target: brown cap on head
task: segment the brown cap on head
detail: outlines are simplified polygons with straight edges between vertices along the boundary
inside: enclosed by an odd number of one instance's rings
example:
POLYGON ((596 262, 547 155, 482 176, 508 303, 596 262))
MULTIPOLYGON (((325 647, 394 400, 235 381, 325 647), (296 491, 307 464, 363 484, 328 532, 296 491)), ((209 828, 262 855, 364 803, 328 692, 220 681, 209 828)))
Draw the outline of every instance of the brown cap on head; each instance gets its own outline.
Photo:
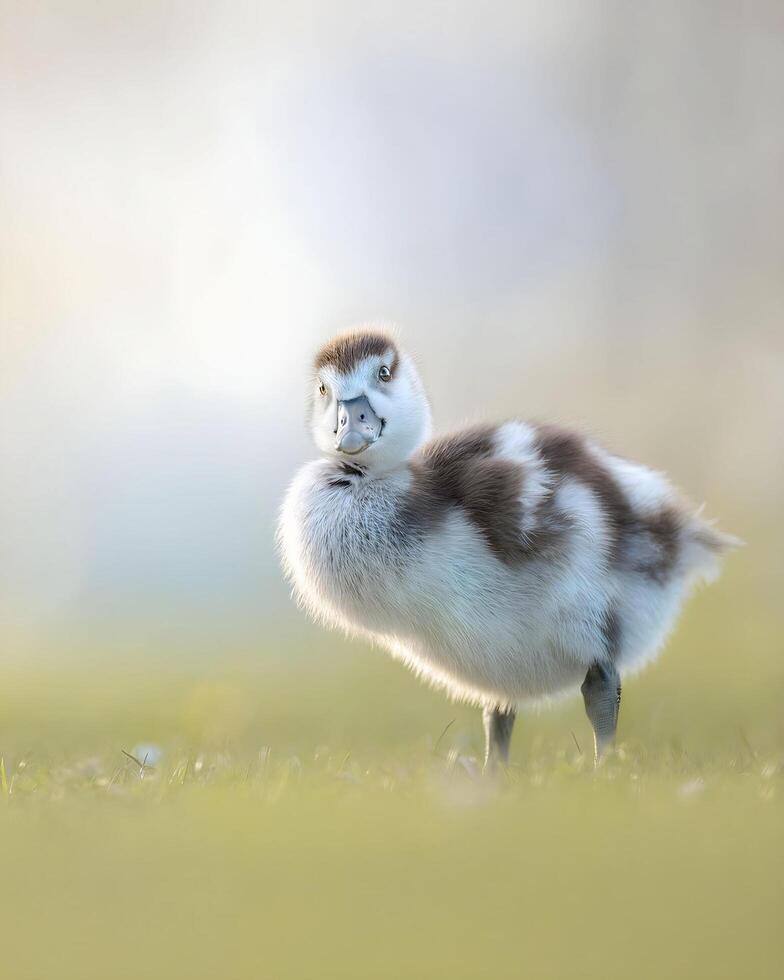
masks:
MULTIPOLYGON (((350 373, 363 359, 374 356, 380 357, 391 350, 393 354, 393 361, 397 360, 397 347, 391 337, 379 331, 360 329, 338 335, 322 347, 316 355, 314 366, 317 371, 329 364, 344 374, 350 373)), ((394 368, 394 363, 388 366, 394 368)))

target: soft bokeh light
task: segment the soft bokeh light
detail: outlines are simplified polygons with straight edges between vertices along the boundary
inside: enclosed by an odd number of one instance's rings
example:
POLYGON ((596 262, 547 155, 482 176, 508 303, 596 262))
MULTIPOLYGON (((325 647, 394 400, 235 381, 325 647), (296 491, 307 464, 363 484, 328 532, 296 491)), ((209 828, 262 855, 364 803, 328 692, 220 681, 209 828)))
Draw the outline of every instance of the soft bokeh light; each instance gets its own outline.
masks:
POLYGON ((194 12, 188 4, 124 6, 6 4, 3 19, 2 307, 3 625, 29 638, 47 629, 112 622, 127 630, 145 619, 202 623, 283 613, 271 547, 271 521, 287 477, 310 451, 303 427, 302 389, 313 347, 339 325, 380 317, 401 323, 403 339, 419 354, 441 426, 488 414, 549 416, 584 424, 623 450, 665 468, 740 534, 781 496, 782 337, 782 137, 778 95, 784 83, 777 7, 763 4, 715 17, 711 4, 665 5, 649 10, 591 5, 496 7, 491 17, 471 9, 398 11, 354 5, 223 5, 194 12))

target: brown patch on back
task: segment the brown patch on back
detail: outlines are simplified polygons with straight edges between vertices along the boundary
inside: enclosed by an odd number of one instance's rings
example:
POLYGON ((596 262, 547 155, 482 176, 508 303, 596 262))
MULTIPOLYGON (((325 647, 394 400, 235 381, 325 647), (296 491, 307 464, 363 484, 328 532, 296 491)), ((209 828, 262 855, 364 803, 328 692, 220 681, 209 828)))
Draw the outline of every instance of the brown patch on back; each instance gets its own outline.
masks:
POLYGON ((673 506, 665 506, 653 515, 641 517, 639 534, 647 536, 649 544, 645 554, 637 558, 633 567, 659 583, 665 582, 679 557, 684 517, 682 513, 673 506))
MULTIPOLYGON (((494 456, 496 427, 480 426, 432 441, 411 460, 412 483, 399 513, 401 535, 430 532, 441 524, 452 507, 459 507, 481 534, 494 555, 509 566, 538 557, 556 560, 563 554, 563 540, 573 527, 571 514, 559 512, 554 491, 538 505, 533 521, 526 522, 521 499, 526 475, 522 464, 494 456), (524 533, 524 522, 534 527, 524 533)), ((554 426, 537 426, 537 449, 547 470, 557 478, 574 478, 589 488, 601 505, 610 534, 608 561, 620 569, 641 574, 658 583, 665 582, 679 561, 685 514, 674 505, 666 505, 650 515, 635 512, 619 484, 579 435, 554 426)), ((613 656, 620 646, 620 621, 616 612, 610 609, 601 627, 609 655, 613 656)))
POLYGON ((328 365, 345 374, 349 373, 366 358, 382 356, 390 350, 392 354, 391 363, 387 365, 394 376, 398 355, 396 344, 391 338, 380 332, 361 330, 338 335, 322 347, 315 357, 314 366, 317 371, 328 365))
POLYGON ((617 482, 588 449, 584 441, 579 435, 552 425, 538 425, 536 445, 547 469, 561 477, 567 476, 575 478, 588 487, 598 499, 604 511, 611 531, 613 552, 615 552, 625 529, 632 526, 634 519, 631 507, 617 482))
POLYGON ((560 477, 572 477, 587 486, 600 502, 606 518, 611 537, 609 559, 616 564, 641 573, 658 582, 664 582, 678 561, 683 520, 681 512, 675 506, 664 506, 654 514, 646 515, 635 512, 617 481, 587 445, 582 436, 552 425, 537 425, 537 447, 548 470, 560 477))
POLYGON ((523 483, 523 473, 520 466, 509 461, 498 459, 479 459, 470 461, 459 475, 459 484, 456 488, 456 500, 466 511, 470 519, 484 536, 490 548, 500 560, 511 563, 521 559, 523 548, 520 529, 522 510, 520 499, 523 483))
POLYGON ((431 531, 442 522, 450 508, 456 506, 462 509, 498 559, 508 564, 513 564, 532 557, 546 545, 545 534, 541 531, 524 538, 522 531, 523 507, 520 499, 526 474, 520 464, 493 456, 495 427, 483 426, 435 440, 423 448, 410 464, 413 481, 401 512, 401 522, 404 529, 416 528, 425 531, 431 531))

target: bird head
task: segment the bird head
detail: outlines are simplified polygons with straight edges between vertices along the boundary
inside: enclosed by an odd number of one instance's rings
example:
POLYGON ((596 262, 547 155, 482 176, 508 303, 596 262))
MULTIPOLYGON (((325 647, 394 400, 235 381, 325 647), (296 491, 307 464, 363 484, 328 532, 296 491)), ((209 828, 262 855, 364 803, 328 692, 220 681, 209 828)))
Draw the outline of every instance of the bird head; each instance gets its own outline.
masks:
POLYGON ((371 329, 360 329, 338 335, 320 349, 314 361, 314 376, 311 397, 311 430, 317 446, 325 455, 352 463, 366 470, 376 472, 390 471, 403 463, 429 437, 431 425, 430 407, 414 363, 399 347, 389 334, 371 329))

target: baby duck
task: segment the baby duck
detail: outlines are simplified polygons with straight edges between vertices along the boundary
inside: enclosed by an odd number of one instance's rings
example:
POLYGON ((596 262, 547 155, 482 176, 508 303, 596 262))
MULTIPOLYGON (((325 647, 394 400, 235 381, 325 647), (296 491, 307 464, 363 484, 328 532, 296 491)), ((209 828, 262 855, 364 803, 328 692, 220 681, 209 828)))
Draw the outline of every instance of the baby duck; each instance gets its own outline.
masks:
POLYGON ((662 475, 606 451, 589 438, 557 426, 515 420, 463 429, 431 440, 431 409, 414 363, 386 333, 362 329, 337 336, 317 353, 310 401, 310 428, 322 458, 302 466, 287 492, 279 519, 278 542, 284 568, 299 601, 315 619, 381 645, 434 685, 483 709, 486 767, 506 761, 517 707, 580 687, 594 736, 596 762, 615 737, 623 674, 637 669, 657 655, 693 582, 714 576, 718 556, 735 544, 686 505, 662 475))

